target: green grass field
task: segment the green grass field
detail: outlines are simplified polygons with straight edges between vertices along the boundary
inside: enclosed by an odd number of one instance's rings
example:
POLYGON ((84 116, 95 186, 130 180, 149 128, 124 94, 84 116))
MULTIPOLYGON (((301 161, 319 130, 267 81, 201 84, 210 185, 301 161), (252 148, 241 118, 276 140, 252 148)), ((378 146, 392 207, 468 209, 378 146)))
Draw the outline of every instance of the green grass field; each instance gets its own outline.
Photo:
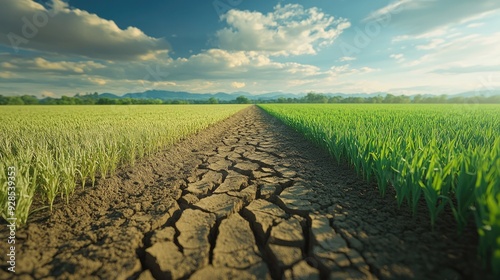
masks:
POLYGON ((51 209, 55 199, 59 195, 67 200, 74 191, 76 186, 85 182, 95 183, 96 175, 105 176, 111 174, 121 165, 134 164, 136 159, 149 155, 234 114, 247 105, 188 105, 172 106, 145 105, 141 106, 12 106, 2 107, 0 117, 0 175, 0 186, 1 216, 5 219, 11 215, 8 208, 8 187, 14 184, 17 201, 15 213, 18 225, 26 223, 30 212, 37 209, 30 209, 34 198, 39 196, 51 209), (7 177, 9 167, 15 167, 17 173, 14 182, 7 177))
POLYGON ((434 225, 440 212, 449 207, 454 215, 459 228, 463 228, 470 215, 474 215, 480 239, 479 250, 484 259, 491 259, 493 268, 498 275, 500 268, 500 105, 476 105, 472 106, 442 105, 273 105, 261 105, 262 108, 303 134, 309 139, 327 149, 337 160, 346 159, 368 180, 376 180, 382 195, 388 187, 394 188, 399 205, 406 203, 415 213, 419 200, 424 199, 430 212, 430 222, 434 225))

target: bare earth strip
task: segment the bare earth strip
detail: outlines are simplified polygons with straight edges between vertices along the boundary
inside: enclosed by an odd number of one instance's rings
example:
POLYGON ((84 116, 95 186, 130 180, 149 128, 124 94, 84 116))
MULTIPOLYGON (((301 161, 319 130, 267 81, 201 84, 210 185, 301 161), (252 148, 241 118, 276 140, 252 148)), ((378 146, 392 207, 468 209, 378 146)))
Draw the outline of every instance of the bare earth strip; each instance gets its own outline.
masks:
MULTIPOLYGON (((256 107, 251 107, 154 157, 140 161, 134 168, 123 169, 117 176, 100 180, 95 188, 88 188, 76 194, 69 205, 58 203, 53 214, 35 213, 29 225, 17 231, 16 254, 16 278, 23 279, 264 279, 401 279, 409 278, 428 279, 487 279, 476 258, 477 238, 472 227, 460 236, 456 233, 452 218, 444 216, 435 231, 431 231, 426 212, 413 217, 406 209, 398 209, 391 194, 381 199, 375 185, 364 182, 346 165, 338 165, 323 151, 314 147, 300 136, 256 107)), ((0 242, 2 268, 6 269, 5 262, 6 242, 0 242)), ((12 279, 13 274, 1 270, 0 279, 12 279)), ((6 225, 0 229, 1 240, 7 240, 6 225)))

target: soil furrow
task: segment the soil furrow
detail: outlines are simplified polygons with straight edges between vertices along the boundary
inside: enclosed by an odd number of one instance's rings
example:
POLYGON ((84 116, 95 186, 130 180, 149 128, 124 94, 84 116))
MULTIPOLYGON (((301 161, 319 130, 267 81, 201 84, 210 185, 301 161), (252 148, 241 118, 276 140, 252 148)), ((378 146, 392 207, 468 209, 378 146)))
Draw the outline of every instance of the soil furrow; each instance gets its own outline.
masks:
MULTIPOLYGON (((322 150, 313 146, 302 137, 257 107, 253 106, 151 158, 140 160, 136 166, 124 169, 115 176, 98 180, 96 187, 79 191, 68 206, 58 201, 52 215, 40 212, 35 214, 27 227, 19 230, 16 271, 26 279, 54 276, 60 279, 274 279, 400 279, 408 278, 431 279, 488 279, 476 257, 477 237, 473 228, 468 228, 462 236, 457 234, 451 217, 444 214, 434 232, 430 228, 426 213, 419 213, 414 217, 405 209, 399 209, 391 195, 381 198, 375 186, 358 178, 353 170, 343 163, 339 165, 322 150)), ((12 275, 1 271, 0 278, 6 279, 12 275)), ((0 231, 2 237, 7 234, 4 226, 0 231)))

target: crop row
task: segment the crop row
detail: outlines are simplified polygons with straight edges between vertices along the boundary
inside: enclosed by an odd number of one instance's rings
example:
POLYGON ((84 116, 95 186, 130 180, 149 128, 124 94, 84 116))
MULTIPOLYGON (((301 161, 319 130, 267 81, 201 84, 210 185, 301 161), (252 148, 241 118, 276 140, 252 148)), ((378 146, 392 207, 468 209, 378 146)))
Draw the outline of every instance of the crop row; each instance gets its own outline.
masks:
POLYGON ((149 155, 207 127, 241 110, 246 105, 210 105, 164 106, 147 105, 149 106, 34 106, 18 106, 2 108, 0 116, 0 205, 1 215, 5 220, 11 216, 8 207, 8 184, 15 185, 16 208, 15 215, 18 224, 25 224, 30 213, 39 209, 31 209, 33 199, 41 199, 51 210, 57 195, 68 200, 77 185, 95 184, 96 176, 107 176, 114 173, 120 165, 133 164, 137 159, 149 155), (14 177, 7 178, 9 167, 17 169, 14 177), (16 180, 14 184, 8 181, 16 180))
POLYGON ((489 260, 495 274, 500 275, 500 105, 459 106, 445 105, 284 105, 262 105, 264 109, 326 149, 338 160, 346 159, 368 180, 376 180, 381 194, 385 194, 387 187, 392 186, 396 193, 396 198, 399 205, 406 202, 415 214, 419 202, 423 197, 430 213, 430 222, 434 226, 439 215, 446 207, 450 207, 460 229, 464 227, 470 216, 474 215, 480 240, 479 251, 484 260, 489 260))

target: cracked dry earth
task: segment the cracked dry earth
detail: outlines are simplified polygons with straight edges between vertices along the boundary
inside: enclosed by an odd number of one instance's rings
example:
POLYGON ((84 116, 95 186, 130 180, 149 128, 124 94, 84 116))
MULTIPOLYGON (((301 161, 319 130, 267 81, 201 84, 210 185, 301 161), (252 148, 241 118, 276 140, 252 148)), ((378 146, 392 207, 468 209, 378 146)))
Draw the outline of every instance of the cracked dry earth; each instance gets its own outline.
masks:
MULTIPOLYGON (((338 165, 323 151, 313 146, 283 124, 253 105, 224 121, 148 159, 141 160, 136 166, 123 169, 115 176, 100 179, 96 187, 88 187, 78 192, 69 205, 60 202, 52 214, 35 213, 28 226, 18 231, 16 278, 25 279, 320 279, 487 279, 476 257, 477 238, 472 227, 461 235, 457 234, 451 217, 444 217, 435 231, 431 231, 425 212, 414 217, 404 209, 398 209, 391 194, 381 199, 375 185, 364 182, 345 164, 338 165)), ((12 278, 11 274, 0 270, 0 279, 12 278)), ((5 237, 7 233, 2 226, 1 233, 5 237)), ((0 248, 4 253, 5 241, 0 248)))

